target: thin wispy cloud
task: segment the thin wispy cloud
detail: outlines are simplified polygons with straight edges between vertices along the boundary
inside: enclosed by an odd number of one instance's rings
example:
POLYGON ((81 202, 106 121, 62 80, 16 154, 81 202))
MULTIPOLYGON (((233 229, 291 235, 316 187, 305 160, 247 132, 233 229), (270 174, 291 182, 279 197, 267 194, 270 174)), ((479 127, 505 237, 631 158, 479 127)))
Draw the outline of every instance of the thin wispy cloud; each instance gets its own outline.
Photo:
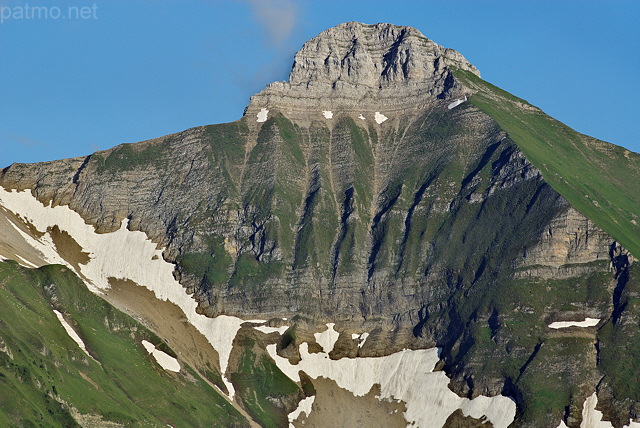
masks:
POLYGON ((254 18, 265 30, 268 42, 272 45, 277 48, 282 46, 292 34, 297 24, 298 18, 298 5, 292 0, 243 0, 250 5, 254 18))
POLYGON ((9 140, 19 144, 24 147, 29 148, 31 148, 45 145, 41 142, 28 137, 20 135, 8 135, 7 137, 9 140))

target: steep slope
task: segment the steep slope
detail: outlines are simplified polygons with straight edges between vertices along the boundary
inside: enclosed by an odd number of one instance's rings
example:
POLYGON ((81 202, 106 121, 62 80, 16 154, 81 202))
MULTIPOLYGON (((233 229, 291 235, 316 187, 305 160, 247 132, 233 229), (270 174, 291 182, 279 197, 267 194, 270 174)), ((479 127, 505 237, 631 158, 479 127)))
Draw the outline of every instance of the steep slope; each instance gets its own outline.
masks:
MULTIPOLYGON (((617 363, 614 355, 635 338, 637 278, 633 255, 640 253, 638 226, 640 206, 637 190, 624 184, 638 180, 639 155, 579 134, 518 99, 480 80, 478 71, 457 52, 439 46, 411 27, 346 23, 328 30, 306 43, 296 56, 288 82, 276 82, 252 98, 243 118, 234 123, 206 126, 135 144, 126 144, 85 157, 30 165, 15 164, 1 171, 0 187, 30 191, 45 207, 68 206, 101 234, 141 231, 161 248, 164 261, 175 264, 175 276, 198 303, 197 312, 213 317, 223 314, 263 318, 299 316, 278 340, 278 357, 299 360, 314 328, 325 322, 336 322, 341 335, 330 357, 377 357, 410 348, 440 347, 444 370, 455 380, 450 387, 465 397, 505 394, 517 400, 517 426, 555 426, 562 419, 570 426, 579 426, 584 402, 596 389, 607 419, 622 423, 634 415, 640 392, 624 380, 640 366, 632 359, 617 363), (595 326, 554 329, 553 322, 580 321, 587 317, 599 320, 595 326), (348 335, 372 332, 362 348, 348 335)), ((268 402, 246 394, 247 369, 257 362, 269 380, 277 357, 265 354, 267 343, 243 332, 232 368, 243 406, 266 425, 283 422, 269 419, 268 402)), ((7 232, 0 241, 0 256, 39 265, 49 260, 24 249, 30 245, 7 232)), ((71 255, 55 244, 58 255, 82 277, 91 278, 92 255, 71 255)), ((32 231, 54 242, 66 229, 32 231)), ((6 198, 4 214, 9 220, 28 214, 10 210, 6 198)), ((284 381, 281 389, 293 397, 300 392, 284 381)))
MULTIPOLYGON (((495 119, 543 174, 544 178, 577 209, 614 237, 634 254, 640 254, 640 192, 638 187, 628 184, 636 182, 640 174, 640 155, 618 146, 602 142, 576 132, 550 117, 525 101, 511 95, 463 70, 454 72, 459 81, 475 92, 469 101, 495 119)), ((628 421, 622 415, 637 414, 637 404, 640 400, 640 392, 634 385, 635 372, 640 368, 632 350, 627 345, 636 341, 637 328, 629 328, 639 322, 635 299, 638 295, 637 265, 633 265, 634 258, 618 245, 612 245, 610 250, 614 275, 611 299, 613 310, 607 324, 601 325, 595 338, 595 347, 599 376, 598 392, 609 399, 610 408, 604 407, 606 417, 620 426, 628 421)), ((588 293, 592 299, 599 291, 592 288, 588 293)), ((594 349, 589 346, 586 352, 593 354, 594 349)), ((589 237, 587 232, 584 236, 585 244, 589 237)), ((571 354, 580 354, 574 348, 571 354)))
MULTIPOLYGON (((457 396, 446 387, 450 381, 442 371, 434 372, 438 349, 404 351, 375 358, 347 358, 334 361, 328 357, 344 354, 370 356, 381 349, 393 349, 408 340, 401 332, 381 329, 375 322, 364 326, 342 324, 338 333, 331 324, 321 327, 312 321, 297 315, 290 320, 280 318, 244 321, 234 317, 220 316, 213 319, 197 314, 195 301, 185 294, 172 275, 173 266, 160 258, 162 251, 142 233, 129 231, 124 226, 112 233, 98 234, 76 213, 64 206, 44 206, 27 192, 10 192, 0 189, 0 203, 3 207, 6 228, 0 229, 0 238, 15 251, 14 257, 29 266, 61 262, 84 279, 85 284, 99 296, 140 320, 171 346, 180 361, 190 365, 217 390, 227 395, 229 403, 251 422, 253 418, 262 426, 283 426, 296 415, 296 404, 331 397, 336 393, 354 396, 367 392, 369 406, 378 406, 377 400, 403 400, 406 410, 396 421, 425 427, 431 419, 445 422, 452 412, 460 408, 465 416, 485 417, 500 427, 506 426, 515 416, 515 404, 506 397, 478 397, 472 400, 457 396), (316 390, 314 384, 320 376, 337 381, 338 386, 316 390), (309 362, 313 370, 307 375, 297 374, 309 362), (360 342, 354 340, 354 329, 359 329, 360 342), (288 357, 288 362, 276 355, 277 350, 288 357), (382 387, 379 393, 374 392, 376 383, 382 387)), ((347 422, 334 415, 330 418, 337 426, 347 422)), ((352 408, 362 401, 356 401, 344 404, 352 408)), ((224 425, 224 421, 212 421, 214 425, 224 425)), ((93 318, 92 310, 86 315, 93 318)))
POLYGON ((216 420, 222 426, 249 426, 248 422, 211 386, 192 369, 182 363, 177 373, 164 370, 145 350, 143 342, 153 343, 170 355, 174 352, 158 337, 129 317, 115 310, 102 300, 88 291, 85 285, 65 267, 52 265, 34 271, 20 267, 14 262, 0 263, 0 304, 3 309, 0 315, 0 380, 2 392, 0 396, 0 425, 6 426, 129 426, 133 424, 148 426, 201 426, 216 420), (53 310, 60 313, 86 346, 86 353, 69 336, 53 310))
POLYGON ((475 92, 469 101, 494 118, 526 154, 527 158, 541 171, 546 180, 576 208, 617 239, 634 254, 640 254, 640 188, 631 185, 640 173, 640 155, 624 148, 603 142, 578 133, 550 117, 525 101, 515 97, 478 78, 473 74, 461 69, 455 72, 457 79, 475 92))

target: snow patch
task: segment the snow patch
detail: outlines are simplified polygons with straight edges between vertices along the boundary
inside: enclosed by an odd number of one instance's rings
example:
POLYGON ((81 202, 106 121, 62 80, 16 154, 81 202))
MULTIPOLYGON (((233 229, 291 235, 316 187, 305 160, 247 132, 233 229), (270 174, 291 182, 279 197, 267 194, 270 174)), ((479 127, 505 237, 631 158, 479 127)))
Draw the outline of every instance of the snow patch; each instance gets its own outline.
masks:
POLYGON ((385 357, 369 358, 343 358, 339 360, 331 360, 326 352, 310 354, 307 343, 302 343, 299 348, 301 360, 298 364, 291 364, 288 360, 277 355, 275 344, 268 345, 267 350, 281 371, 296 382, 300 382, 299 371, 303 371, 312 378, 324 377, 335 381, 340 387, 348 390, 358 397, 368 393, 374 384, 379 384, 381 389, 380 397, 386 399, 402 400, 406 403, 407 409, 404 415, 408 425, 423 426, 442 426, 451 413, 460 408, 465 415, 477 418, 486 415, 489 421, 496 427, 506 427, 514 420, 516 409, 514 401, 508 397, 498 396, 489 398, 481 396, 473 400, 457 396, 447 386, 450 381, 444 372, 432 372, 432 369, 439 360, 439 352, 437 348, 426 350, 405 350, 385 357))
POLYGON ((65 231, 89 254, 90 260, 87 264, 79 265, 80 272, 58 255, 50 235, 46 233, 42 238, 36 240, 25 234, 25 238, 37 251, 41 252, 45 262, 62 264, 86 279, 85 283, 91 291, 100 294, 109 288, 109 278, 130 280, 151 290, 158 299, 171 302, 180 307, 187 319, 199 332, 203 334, 219 355, 222 378, 229 391, 229 397, 233 399, 235 392, 233 386, 228 380, 225 375, 234 339, 244 320, 234 317, 223 315, 211 319, 196 312, 197 302, 186 294, 182 286, 173 277, 174 265, 165 261, 162 255, 163 251, 142 232, 127 230, 127 221, 123 220, 120 229, 112 233, 96 234, 92 225, 87 225, 79 214, 66 206, 45 206, 33 197, 30 190, 19 192, 14 190, 9 192, 0 186, 0 205, 27 220, 42 232, 56 225, 60 230, 65 231))
POLYGON ((384 115, 379 112, 375 112, 374 118, 377 124, 380 124, 387 120, 388 118, 384 115))
POLYGON ((88 356, 95 361, 95 359, 89 354, 83 341, 77 333, 67 322, 59 311, 53 309, 53 311, 62 325, 65 330, 72 340, 77 343, 81 350, 88 356))
POLYGON ((180 366, 177 360, 164 352, 159 350, 151 343, 145 340, 142 340, 142 345, 144 346, 148 353, 152 355, 159 365, 166 370, 176 372, 180 372, 180 366))
MULTIPOLYGON (((602 420, 604 414, 600 411, 596 410, 596 408, 598 401, 596 393, 595 391, 591 396, 587 397, 583 405, 581 428, 613 428, 613 424, 611 422, 602 420)), ((640 428, 640 423, 631 420, 629 425, 624 425, 623 428, 640 428)), ((562 420, 557 428, 567 428, 566 424, 562 420)))
POLYGON ((256 121, 260 123, 262 122, 266 122, 266 121, 268 117, 269 110, 268 110, 265 108, 261 108, 260 112, 257 113, 257 119, 256 121))
POLYGON ((454 101, 448 105, 448 109, 450 110, 467 101, 467 99, 466 94, 463 99, 459 99, 454 101))
POLYGON ((361 334, 353 333, 351 337, 352 337, 352 340, 360 339, 358 346, 360 349, 364 344, 369 335, 369 333, 365 332, 361 334))
POLYGON ((333 350, 335 344, 339 337, 339 333, 334 330, 335 323, 329 323, 325 325, 328 327, 327 330, 321 333, 315 333, 314 336, 317 342, 322 348, 325 353, 328 354, 333 350))
POLYGON ((555 322, 551 323, 548 327, 554 329, 558 329, 570 327, 592 327, 597 325, 600 321, 600 319, 590 318, 587 317, 584 321, 569 321, 555 322))
MULTIPOLYGON (((51 264, 66 264, 64 260, 58 255, 50 235, 47 234, 38 239, 35 239, 25 232, 13 222, 11 218, 7 217, 6 219, 9 223, 25 241, 28 245, 38 250, 44 260, 51 264)), ((15 259, 20 265, 30 268, 37 268, 38 266, 31 262, 16 254, 15 259)))
POLYGON ((322 113, 324 117, 324 118, 328 119, 332 119, 333 118, 333 114, 332 111, 323 111, 322 113))
POLYGON ((362 120, 366 120, 366 119, 361 113, 358 118, 362 120))
POLYGON ((596 393, 595 392, 585 400, 583 407, 581 428, 613 428, 613 426, 610 422, 602 421, 603 413, 595 409, 598 401, 596 393))
MULTIPOLYGON (((55 249, 55 246, 49 234, 44 235, 38 239, 32 238, 29 234, 25 232, 8 217, 7 216, 7 221, 25 241, 30 246, 35 249, 46 262, 52 264, 66 264, 66 262, 60 257, 55 249)), ((38 266, 16 254, 16 261, 23 266, 37 268, 38 266)))
POLYGON ((293 422, 299 417, 301 413, 305 413, 307 417, 310 415, 313 403, 315 399, 315 396, 310 396, 300 401, 297 408, 293 412, 288 415, 289 428, 295 428, 293 422))

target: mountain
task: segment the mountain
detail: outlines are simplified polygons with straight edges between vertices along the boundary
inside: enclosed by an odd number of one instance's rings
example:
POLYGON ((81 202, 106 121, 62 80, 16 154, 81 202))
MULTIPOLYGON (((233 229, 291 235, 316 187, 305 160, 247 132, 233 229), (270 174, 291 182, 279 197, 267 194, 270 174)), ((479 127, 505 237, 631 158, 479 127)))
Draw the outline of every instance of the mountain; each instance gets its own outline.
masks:
POLYGON ((1 405, 12 421, 65 420, 88 426, 81 415, 120 425, 135 421, 197 427, 203 419, 217 425, 306 426, 479 426, 594 426, 602 419, 621 427, 638 418, 640 353, 633 345, 639 337, 640 189, 632 184, 640 178, 640 154, 577 133, 524 101, 480 79, 480 72, 459 53, 439 46, 411 27, 350 22, 327 30, 306 43, 296 55, 288 82, 274 82, 252 97, 240 121, 199 127, 148 141, 122 145, 81 158, 8 166, 0 175, 0 257, 17 261, 3 263, 2 297, 22 315, 3 314, 2 325, 25 327, 0 332, 0 374, 13 393, 1 405), (152 386, 145 390, 127 386, 135 374, 115 365, 109 351, 100 351, 111 340, 121 340, 133 359, 123 367, 156 368, 156 373, 138 375, 152 386), (75 357, 62 354, 63 326, 54 323, 55 308, 84 340, 89 356, 74 347, 75 357), (141 340, 152 343, 181 365, 176 375, 159 368, 141 340), (143 404, 165 382, 175 385, 176 397, 150 406, 143 404), (88 375, 98 391, 114 391, 109 400, 78 398, 88 375), (39 330, 21 305, 41 313, 52 331, 39 330), (33 395, 41 398, 32 410, 8 412, 33 395), (217 404, 215 410, 200 408, 202 396, 217 404), (62 388, 57 385, 70 377, 79 383, 62 388), (115 414, 108 409, 116 405, 129 409, 115 414), (53 299, 49 289, 54 289, 65 298, 53 299), (78 286, 82 280, 98 297, 78 286), (62 366, 68 375, 52 375, 62 366), (51 354, 53 363, 38 363, 51 354))

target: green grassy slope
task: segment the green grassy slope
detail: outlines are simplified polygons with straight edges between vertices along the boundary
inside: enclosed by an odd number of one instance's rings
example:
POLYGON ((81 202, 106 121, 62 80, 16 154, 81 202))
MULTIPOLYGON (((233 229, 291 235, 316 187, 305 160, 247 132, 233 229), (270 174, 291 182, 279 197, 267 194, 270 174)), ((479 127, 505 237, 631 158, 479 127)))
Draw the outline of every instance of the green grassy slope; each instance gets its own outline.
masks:
POLYGON ((495 119, 499 125, 521 149, 527 157, 542 173, 545 180, 577 209, 620 242, 636 257, 640 257, 640 185, 640 155, 624 148, 588 137, 575 131, 522 100, 484 81, 471 73, 458 70, 456 76, 463 84, 477 92, 470 98, 470 102, 495 119))
POLYGON ((255 421, 259 422, 262 427, 273 428, 288 426, 287 414, 297 407, 297 403, 304 398, 302 390, 290 379, 279 370, 273 360, 265 350, 265 345, 258 340, 263 334, 250 329, 238 333, 235 341, 234 360, 230 365, 232 373, 230 377, 236 389, 237 399, 243 406, 255 421))
POLYGON ((164 342, 131 318, 115 309, 98 297, 89 292, 81 281, 65 268, 57 265, 46 266, 36 270, 25 269, 12 262, 0 263, 0 405, 0 426, 77 426, 71 412, 94 415, 128 426, 248 426, 247 421, 210 386, 184 363, 179 374, 164 371, 146 352, 140 343, 144 338, 170 354, 174 353, 164 342), (59 310, 82 338, 94 360, 88 357, 67 334, 52 309, 59 310))

